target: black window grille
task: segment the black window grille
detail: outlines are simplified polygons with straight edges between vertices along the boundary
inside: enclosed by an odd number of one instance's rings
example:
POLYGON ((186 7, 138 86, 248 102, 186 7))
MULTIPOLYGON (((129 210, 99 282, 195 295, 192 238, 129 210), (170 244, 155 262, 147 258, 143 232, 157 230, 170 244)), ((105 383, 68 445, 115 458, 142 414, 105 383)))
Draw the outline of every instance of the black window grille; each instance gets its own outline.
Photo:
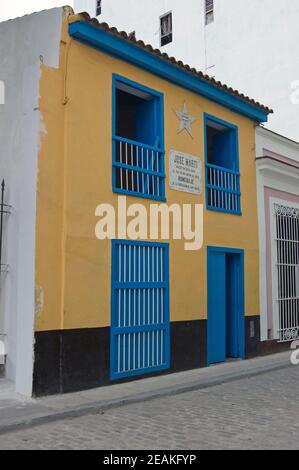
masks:
POLYGON ((161 47, 165 46, 173 41, 173 30, 172 17, 172 13, 170 12, 160 18, 160 29, 161 43, 161 47))
POLYGON ((102 11, 102 0, 97 0, 96 12, 96 16, 97 16, 101 15, 102 11))
POLYGON ((205 0, 205 18, 206 24, 213 22, 214 18, 214 0, 205 0))

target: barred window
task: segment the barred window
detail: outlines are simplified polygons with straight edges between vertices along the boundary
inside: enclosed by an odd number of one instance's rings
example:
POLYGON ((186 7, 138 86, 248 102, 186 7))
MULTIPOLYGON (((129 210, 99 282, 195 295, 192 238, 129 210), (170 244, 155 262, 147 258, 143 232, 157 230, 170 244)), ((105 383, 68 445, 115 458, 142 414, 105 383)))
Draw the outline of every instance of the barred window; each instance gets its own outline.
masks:
POLYGON ((205 0, 205 18, 206 24, 208 24, 214 21, 214 0, 205 0))
POLYGON ((172 14, 171 12, 164 15, 160 18, 160 31, 161 47, 166 45, 172 42, 173 38, 172 23, 172 14))
POLYGON ((205 123, 206 147, 206 173, 207 209, 214 210, 228 213, 241 215, 241 201, 239 160, 238 137, 238 128, 231 124, 225 122, 212 116, 205 116, 205 123))
POLYGON ((96 11, 96 16, 97 16, 101 15, 102 11, 102 0, 97 0, 96 11))
POLYGON ((276 246, 274 262, 275 276, 276 278, 274 298, 275 298, 273 311, 274 315, 274 338, 278 338, 280 342, 284 342, 293 341, 299 339, 299 208, 278 204, 274 204, 275 227, 274 238, 276 246))

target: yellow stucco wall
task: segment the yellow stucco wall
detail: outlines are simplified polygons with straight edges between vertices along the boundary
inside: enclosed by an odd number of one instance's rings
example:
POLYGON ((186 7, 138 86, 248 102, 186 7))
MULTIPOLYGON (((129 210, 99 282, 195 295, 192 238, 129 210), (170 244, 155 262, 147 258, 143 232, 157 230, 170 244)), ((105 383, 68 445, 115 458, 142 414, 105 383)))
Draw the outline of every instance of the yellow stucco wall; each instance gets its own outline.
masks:
MULTIPOLYGON (((40 108, 46 130, 42 135, 39 165, 37 227, 36 284, 43 289, 44 305, 36 320, 36 331, 59 329, 102 327, 110 325, 110 289, 111 241, 98 241, 95 236, 95 208, 103 202, 117 204, 117 195, 112 193, 111 180, 112 164, 111 145, 112 125, 112 73, 118 74, 163 93, 165 110, 166 186, 167 204, 201 203, 205 205, 205 189, 200 197, 170 190, 168 182, 169 160, 169 151, 173 149, 201 157, 204 164, 204 145, 203 112, 208 113, 239 126, 239 138, 242 202, 242 217, 204 210, 204 248, 197 252, 184 251, 184 241, 170 241, 170 309, 171 321, 203 319, 207 317, 206 245, 239 248, 245 249, 245 315, 259 315, 259 268, 255 160, 255 126, 253 122, 195 94, 180 88, 142 70, 72 40, 67 35, 65 21, 61 47, 61 65, 59 70, 42 69, 40 108), (193 125, 193 140, 186 131, 177 135, 179 121, 173 111, 181 108, 185 100, 190 114, 198 119, 193 125)), ((128 197, 128 203, 137 203, 139 199, 128 197)), ((148 207, 151 201, 141 200, 148 207)))

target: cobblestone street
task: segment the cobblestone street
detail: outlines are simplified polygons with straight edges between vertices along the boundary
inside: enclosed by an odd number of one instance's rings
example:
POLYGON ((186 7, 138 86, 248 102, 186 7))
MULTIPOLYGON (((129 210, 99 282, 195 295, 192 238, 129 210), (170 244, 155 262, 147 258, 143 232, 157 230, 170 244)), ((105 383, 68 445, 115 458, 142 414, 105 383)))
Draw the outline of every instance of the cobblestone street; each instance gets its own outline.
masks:
POLYGON ((163 449, 167 450, 236 449, 299 449, 299 367, 293 367, 197 391, 113 409, 102 413, 51 423, 21 431, 0 435, 0 449, 75 449, 132 450, 145 449, 155 450, 163 449))

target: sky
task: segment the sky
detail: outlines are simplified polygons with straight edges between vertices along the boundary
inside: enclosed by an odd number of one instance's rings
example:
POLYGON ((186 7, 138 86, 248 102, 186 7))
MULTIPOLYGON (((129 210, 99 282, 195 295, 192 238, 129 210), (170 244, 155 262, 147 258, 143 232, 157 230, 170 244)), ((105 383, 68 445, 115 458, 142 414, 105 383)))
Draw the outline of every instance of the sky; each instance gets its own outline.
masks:
POLYGON ((0 0, 0 22, 3 21, 37 11, 40 11, 46 9, 68 5, 72 6, 73 1, 69 0, 0 0))

